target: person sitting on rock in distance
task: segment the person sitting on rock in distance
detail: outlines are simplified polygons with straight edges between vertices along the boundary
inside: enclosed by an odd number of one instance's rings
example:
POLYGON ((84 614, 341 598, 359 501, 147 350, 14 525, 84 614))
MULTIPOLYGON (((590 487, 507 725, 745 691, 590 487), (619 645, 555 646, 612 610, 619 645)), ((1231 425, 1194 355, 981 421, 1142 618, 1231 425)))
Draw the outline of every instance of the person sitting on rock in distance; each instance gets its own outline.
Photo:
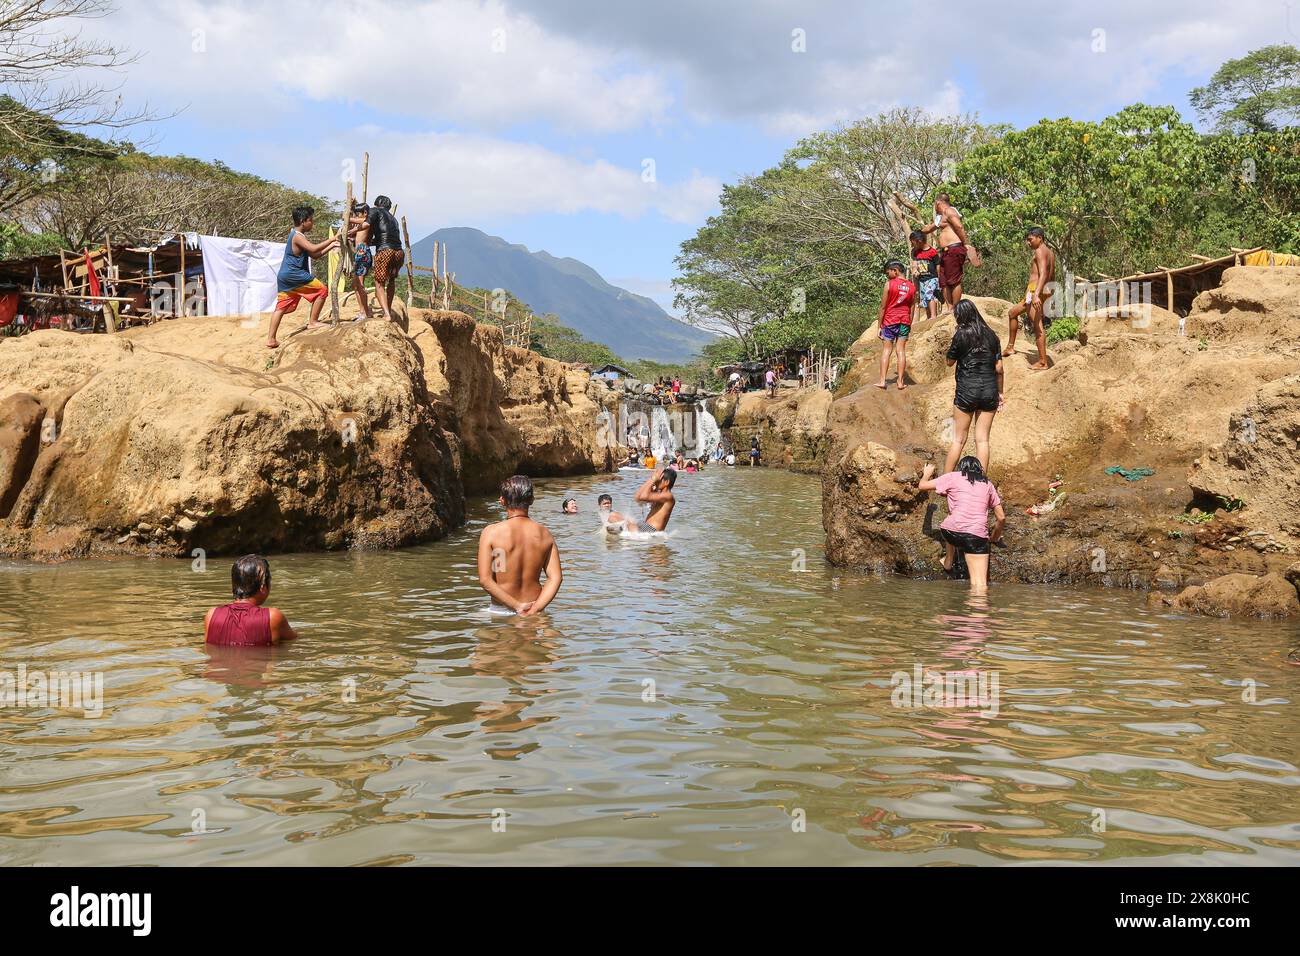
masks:
POLYGON ((942 565, 945 571, 952 571, 957 550, 963 552, 969 573, 971 594, 983 594, 988 588, 990 544, 1000 541, 1005 522, 1005 514, 1000 496, 986 476, 978 459, 967 455, 959 462, 959 470, 934 478, 934 464, 925 464, 918 488, 923 491, 933 491, 948 498, 948 514, 939 528, 946 550, 942 565), (991 534, 988 527, 988 515, 990 510, 994 513, 995 521, 991 534))
POLYGON ((970 427, 974 423, 976 456, 987 471, 989 461, 991 428, 994 417, 1004 402, 1004 373, 999 341, 995 333, 987 324, 972 301, 964 299, 957 303, 954 312, 957 327, 946 356, 947 366, 956 366, 956 387, 953 416, 953 436, 945 463, 945 473, 951 472, 964 449, 970 427))
POLYGON ((903 276, 904 266, 899 260, 890 260, 885 267, 887 282, 882 293, 878 322, 882 351, 880 363, 880 379, 874 386, 883 390, 887 388, 886 378, 892 357, 896 348, 898 359, 897 389, 906 390, 906 346, 912 319, 912 304, 916 294, 916 286, 903 276))
POLYGON ((276 335, 283 316, 296 310, 300 299, 307 301, 311 306, 307 330, 325 327, 318 321, 328 293, 328 287, 313 275, 311 262, 326 254, 340 242, 337 236, 315 243, 305 237, 314 227, 314 209, 307 204, 294 208, 292 215, 294 225, 289 233, 281 266, 277 274, 278 293, 275 310, 271 318, 267 344, 267 348, 277 348, 279 344, 276 335))
POLYGON ((550 531, 530 518, 529 511, 534 498, 533 482, 524 475, 513 475, 501 483, 499 500, 507 512, 507 519, 486 526, 480 536, 477 566, 479 582, 491 599, 489 612, 503 614, 536 615, 546 608, 557 594, 562 582, 562 568, 558 547, 550 531))
POLYGON ((206 643, 229 646, 265 646, 296 638, 297 634, 289 624, 284 614, 277 608, 262 606, 269 596, 271 585, 271 574, 268 561, 264 557, 249 554, 239 559, 232 567, 232 591, 235 599, 232 603, 212 609, 205 615, 204 630, 206 643))

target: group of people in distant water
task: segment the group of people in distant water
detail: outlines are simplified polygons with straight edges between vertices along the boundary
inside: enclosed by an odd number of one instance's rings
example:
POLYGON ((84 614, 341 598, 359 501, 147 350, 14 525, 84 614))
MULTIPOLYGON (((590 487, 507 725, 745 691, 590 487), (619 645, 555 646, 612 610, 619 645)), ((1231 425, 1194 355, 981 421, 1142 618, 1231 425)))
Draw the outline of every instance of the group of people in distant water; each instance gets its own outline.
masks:
MULTIPOLYGON (((406 259, 400 226, 392 211, 392 201, 383 195, 375 197, 373 206, 361 201, 354 201, 345 225, 347 237, 354 244, 352 285, 360 309, 356 322, 371 317, 365 279, 367 275, 373 276, 375 296, 383 319, 393 321, 392 305, 397 277, 406 259)), ((308 302, 310 309, 306 330, 323 328, 320 318, 330 288, 314 275, 312 262, 341 247, 342 239, 338 234, 317 242, 308 238, 314 227, 314 207, 302 204, 292 211, 292 225, 287 238, 282 262, 277 274, 277 298, 268 333, 267 348, 278 348, 277 332, 283 317, 296 311, 300 301, 308 302)))
POLYGON ((1032 226, 1024 236, 1032 257, 1025 297, 1008 311, 1009 337, 1006 350, 975 304, 961 295, 964 268, 971 251, 960 214, 946 193, 938 196, 934 204, 934 222, 910 233, 912 260, 910 269, 897 259, 887 262, 878 319, 882 347, 877 388, 887 390, 889 368, 897 360, 896 389, 906 390, 907 344, 913 322, 951 314, 957 326, 945 357, 948 367, 955 367, 953 434, 942 472, 936 479, 934 465, 927 465, 918 487, 947 497, 949 514, 939 529, 947 550, 942 565, 950 572, 959 560, 969 571, 972 591, 982 592, 987 588, 989 547, 1000 543, 1005 517, 1001 500, 987 476, 993 419, 1006 402, 1003 359, 1012 357, 1022 318, 1032 331, 1038 355, 1029 368, 1037 372, 1050 367, 1046 350, 1047 306, 1054 289, 1055 255, 1046 242, 1044 230, 1032 226), (975 455, 961 457, 973 430, 975 455), (938 231, 938 247, 930 247, 929 236, 938 231), (995 516, 991 532, 987 524, 990 512, 995 516))

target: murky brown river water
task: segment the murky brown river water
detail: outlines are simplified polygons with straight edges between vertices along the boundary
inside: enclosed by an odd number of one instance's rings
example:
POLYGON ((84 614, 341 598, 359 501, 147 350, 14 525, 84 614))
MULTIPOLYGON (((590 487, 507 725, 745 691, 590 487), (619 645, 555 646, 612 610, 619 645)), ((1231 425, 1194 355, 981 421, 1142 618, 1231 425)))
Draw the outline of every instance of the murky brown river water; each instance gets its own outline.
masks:
POLYGON ((816 480, 768 470, 718 469, 681 477, 674 535, 660 543, 606 541, 594 514, 595 494, 609 489, 625 505, 636 484, 632 474, 543 482, 534 514, 554 528, 567 566, 563 591, 541 622, 489 619, 474 574, 475 535, 496 505, 474 504, 470 524, 450 540, 397 553, 273 557, 274 597, 304 637, 272 650, 208 650, 200 641, 204 610, 229 600, 229 559, 213 559, 202 574, 181 560, 0 566, 0 671, 103 671, 103 715, 13 707, 0 708, 0 862, 8 864, 377 864, 432 863, 994 864, 1020 861, 1300 864, 1300 669, 1286 663, 1295 628, 1153 614, 1136 594, 996 585, 986 606, 970 604, 962 583, 877 579, 825 566, 816 480), (917 668, 982 676, 986 699, 910 699, 894 676, 917 668), (577 494, 583 514, 558 515, 561 497, 577 494))

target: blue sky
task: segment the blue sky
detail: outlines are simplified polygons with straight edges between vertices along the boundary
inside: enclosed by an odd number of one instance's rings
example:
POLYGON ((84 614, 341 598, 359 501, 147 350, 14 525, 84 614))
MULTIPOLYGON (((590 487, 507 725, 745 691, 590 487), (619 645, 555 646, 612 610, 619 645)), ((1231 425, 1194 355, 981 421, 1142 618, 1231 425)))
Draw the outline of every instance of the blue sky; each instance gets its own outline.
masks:
POLYGON ((1081 11, 1040 3, 927 5, 862 2, 722 2, 666 0, 653 4, 568 0, 118 0, 117 12, 83 29, 131 48, 140 56, 120 77, 124 100, 178 114, 150 128, 151 149, 206 158, 342 198, 344 171, 369 148, 371 194, 387 192, 409 218, 413 239, 445 226, 470 226, 592 265, 610 280, 668 303, 676 248, 714 211, 720 185, 769 166, 803 135, 895 106, 919 106, 940 115, 973 111, 986 121, 1026 125, 1045 117, 1099 118, 1135 100, 1187 108, 1186 93, 1225 60, 1272 42, 1300 42, 1300 1, 1135 3, 1098 0, 1081 11))

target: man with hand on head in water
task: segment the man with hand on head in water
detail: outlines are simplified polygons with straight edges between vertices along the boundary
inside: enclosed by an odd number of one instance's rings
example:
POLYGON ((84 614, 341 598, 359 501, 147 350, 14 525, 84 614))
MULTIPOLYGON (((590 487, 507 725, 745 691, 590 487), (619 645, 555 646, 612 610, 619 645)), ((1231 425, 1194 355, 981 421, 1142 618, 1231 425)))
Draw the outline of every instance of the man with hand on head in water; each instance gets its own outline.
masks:
POLYGON ((673 468, 666 468, 658 471, 639 488, 635 495, 636 501, 650 504, 650 510, 644 523, 657 532, 661 532, 665 530, 675 504, 675 499, 672 492, 677 473, 673 468))
POLYGON ((480 584, 492 599, 489 611, 502 614, 517 613, 522 616, 536 615, 550 604, 562 584, 562 571, 559 551, 552 534, 543 526, 530 518, 528 512, 534 497, 533 484, 527 476, 515 475, 503 481, 500 487, 500 502, 506 509, 508 518, 485 527, 481 534, 478 555, 478 573, 480 584), (544 586, 540 580, 544 570, 546 579, 544 586))

